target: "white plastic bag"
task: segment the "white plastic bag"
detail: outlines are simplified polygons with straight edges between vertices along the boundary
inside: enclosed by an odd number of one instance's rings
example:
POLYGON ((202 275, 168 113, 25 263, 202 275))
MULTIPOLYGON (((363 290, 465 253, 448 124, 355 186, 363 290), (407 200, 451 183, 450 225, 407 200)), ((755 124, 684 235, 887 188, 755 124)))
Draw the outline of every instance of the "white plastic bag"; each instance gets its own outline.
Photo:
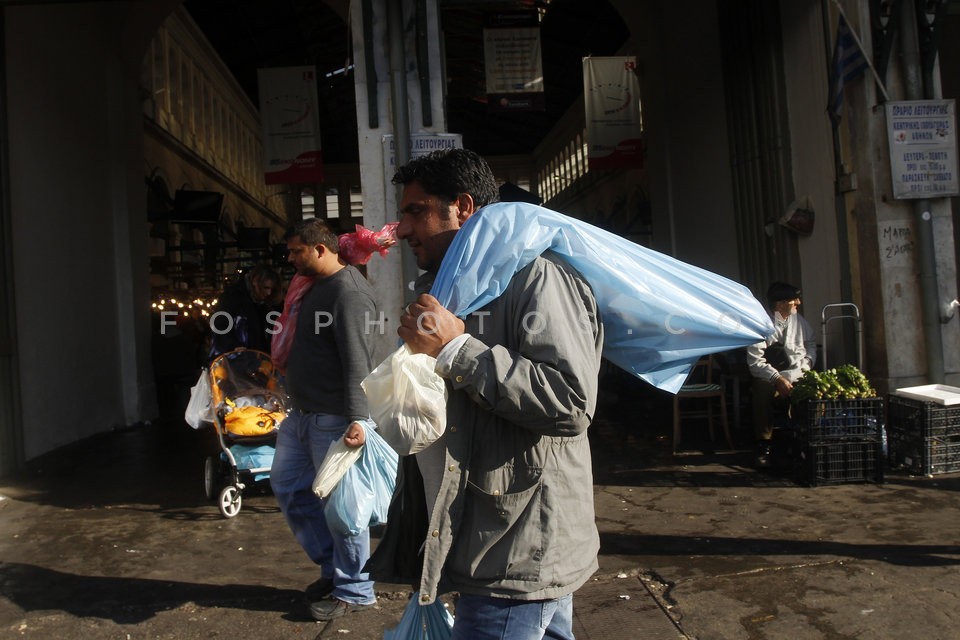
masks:
POLYGON ((380 435, 400 455, 409 455, 423 450, 443 434, 446 424, 447 389, 444 381, 435 371, 436 359, 426 354, 413 354, 405 344, 385 360, 360 383, 368 399, 372 419, 377 424, 380 435))
POLYGON ((312 487, 314 493, 321 498, 328 497, 354 462, 359 459, 365 445, 354 448, 348 447, 344 442, 344 437, 342 436, 331 444, 320 467, 317 472, 312 487))
POLYGON ((195 429, 199 429, 204 422, 213 422, 213 415, 210 380, 208 370, 204 368, 201 372, 197 382, 191 389, 190 399, 185 411, 184 418, 188 425, 195 429))

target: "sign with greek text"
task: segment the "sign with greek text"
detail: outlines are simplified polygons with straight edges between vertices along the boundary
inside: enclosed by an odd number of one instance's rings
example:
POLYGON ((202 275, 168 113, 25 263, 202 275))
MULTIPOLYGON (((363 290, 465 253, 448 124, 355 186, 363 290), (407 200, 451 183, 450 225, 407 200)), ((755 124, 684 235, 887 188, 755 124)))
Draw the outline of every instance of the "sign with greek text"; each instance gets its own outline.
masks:
POLYGON ((483 32, 487 109, 496 112, 541 111, 545 110, 541 39, 537 13, 529 11, 505 11, 488 14, 483 32))
POLYGON ((892 101, 886 104, 887 127, 894 198, 899 199, 914 199, 948 197, 960 194, 960 182, 958 178, 955 100, 892 101))
MULTIPOLYGON (((454 133, 414 133, 409 135, 409 159, 413 159, 441 149, 463 148, 462 135, 454 133)), ((391 212, 396 211, 396 189, 391 180, 397 171, 395 144, 394 135, 387 134, 382 137, 382 144, 385 186, 385 201, 386 211, 391 212)))
MULTIPOLYGON (((409 160, 440 150, 458 148, 463 148, 462 135, 454 133, 414 133, 409 135, 409 160)), ((389 183, 396 171, 395 148, 394 135, 387 134, 382 137, 385 176, 389 183)))

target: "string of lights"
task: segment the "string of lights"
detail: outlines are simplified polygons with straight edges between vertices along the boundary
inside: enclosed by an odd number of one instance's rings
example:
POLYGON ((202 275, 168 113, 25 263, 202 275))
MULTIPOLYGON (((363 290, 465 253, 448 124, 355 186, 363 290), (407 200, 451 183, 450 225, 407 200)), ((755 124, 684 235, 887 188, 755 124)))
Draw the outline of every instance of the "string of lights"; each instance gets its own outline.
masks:
POLYGON ((202 297, 198 296, 192 299, 182 299, 173 295, 162 295, 153 301, 151 305, 153 311, 157 313, 173 311, 188 317, 198 314, 203 317, 209 317, 212 309, 218 302, 218 298, 214 297, 206 299, 202 297))

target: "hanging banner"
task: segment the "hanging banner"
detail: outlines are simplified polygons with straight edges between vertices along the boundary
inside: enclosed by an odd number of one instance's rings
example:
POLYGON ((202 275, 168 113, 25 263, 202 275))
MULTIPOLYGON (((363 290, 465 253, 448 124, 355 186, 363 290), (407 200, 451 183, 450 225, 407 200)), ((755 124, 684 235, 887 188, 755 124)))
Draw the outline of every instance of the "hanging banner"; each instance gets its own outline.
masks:
POLYGON ((265 184, 297 184, 322 182, 323 178, 318 109, 318 98, 315 66, 258 69, 258 79, 263 145, 265 184))
POLYGON ((483 32, 487 103, 489 111, 510 112, 544 111, 545 106, 540 31, 536 12, 507 12, 488 14, 483 32))
POLYGON ((636 70, 636 58, 632 56, 583 58, 584 97, 587 131, 589 169, 594 170, 643 167, 644 159, 640 102, 640 85, 636 70))
POLYGON ((959 194, 956 124, 954 100, 891 101, 885 105, 887 120, 888 138, 894 199, 911 199, 955 196, 959 194))

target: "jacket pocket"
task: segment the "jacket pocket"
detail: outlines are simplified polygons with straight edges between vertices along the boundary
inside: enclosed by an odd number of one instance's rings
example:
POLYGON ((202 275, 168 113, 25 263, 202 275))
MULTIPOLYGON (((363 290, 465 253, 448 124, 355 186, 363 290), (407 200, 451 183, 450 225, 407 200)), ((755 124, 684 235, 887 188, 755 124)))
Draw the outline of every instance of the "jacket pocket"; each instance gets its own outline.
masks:
POLYGON ((483 582, 502 580, 535 580, 539 579, 543 552, 544 530, 542 500, 542 481, 522 491, 508 494, 488 493, 468 481, 464 509, 464 516, 451 551, 451 571, 472 581, 483 582))

